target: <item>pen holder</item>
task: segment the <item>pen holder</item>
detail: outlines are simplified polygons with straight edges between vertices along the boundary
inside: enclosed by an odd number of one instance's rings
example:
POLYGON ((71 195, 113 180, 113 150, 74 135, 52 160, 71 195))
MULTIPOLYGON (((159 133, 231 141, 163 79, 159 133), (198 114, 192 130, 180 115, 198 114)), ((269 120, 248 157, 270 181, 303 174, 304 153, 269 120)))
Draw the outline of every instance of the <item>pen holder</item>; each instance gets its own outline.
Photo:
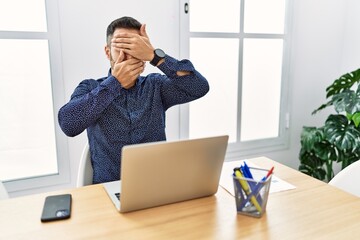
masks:
POLYGON ((259 218, 265 213, 271 181, 272 173, 269 177, 265 178, 263 177, 267 174, 268 170, 264 169, 254 168, 250 168, 253 175, 253 179, 243 177, 239 177, 233 176, 233 180, 235 193, 235 199, 237 211, 240 214, 259 218))

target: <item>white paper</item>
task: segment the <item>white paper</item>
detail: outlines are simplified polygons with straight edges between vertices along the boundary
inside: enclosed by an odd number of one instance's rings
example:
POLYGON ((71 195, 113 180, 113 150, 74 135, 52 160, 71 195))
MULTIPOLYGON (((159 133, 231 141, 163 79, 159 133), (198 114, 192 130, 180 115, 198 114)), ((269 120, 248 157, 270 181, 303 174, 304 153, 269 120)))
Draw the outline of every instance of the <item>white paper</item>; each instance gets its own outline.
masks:
MULTIPOLYGON (((260 167, 249 161, 243 160, 239 160, 237 161, 225 162, 223 166, 221 175, 220 180, 220 186, 221 186, 232 195, 234 196, 234 189, 232 176, 234 168, 239 167, 244 164, 242 162, 246 161, 246 164, 250 167, 260 167)), ((295 186, 279 178, 273 174, 271 181, 270 189, 269 193, 271 194, 271 193, 289 190, 297 188, 295 186)))

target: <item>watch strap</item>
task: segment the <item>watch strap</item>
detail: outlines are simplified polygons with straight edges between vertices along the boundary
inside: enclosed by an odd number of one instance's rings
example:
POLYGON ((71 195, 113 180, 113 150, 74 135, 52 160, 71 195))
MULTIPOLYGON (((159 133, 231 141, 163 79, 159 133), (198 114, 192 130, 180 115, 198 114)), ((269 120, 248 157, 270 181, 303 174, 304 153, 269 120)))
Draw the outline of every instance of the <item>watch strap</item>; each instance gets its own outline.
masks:
POLYGON ((154 52, 154 57, 150 62, 151 65, 156 66, 157 66, 157 65, 162 58, 163 60, 165 56, 165 52, 164 54, 163 50, 159 49, 155 49, 154 52))

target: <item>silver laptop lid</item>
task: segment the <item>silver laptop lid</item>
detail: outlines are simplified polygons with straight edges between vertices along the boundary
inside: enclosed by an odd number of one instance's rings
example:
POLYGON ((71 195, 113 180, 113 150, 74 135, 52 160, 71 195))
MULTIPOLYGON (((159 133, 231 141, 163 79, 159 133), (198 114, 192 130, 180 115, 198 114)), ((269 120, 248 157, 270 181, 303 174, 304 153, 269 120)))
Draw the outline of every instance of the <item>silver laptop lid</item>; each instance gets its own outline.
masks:
POLYGON ((158 142, 125 146, 122 151, 121 184, 121 212, 125 212, 163 205, 212 195, 217 192, 221 171, 225 156, 228 140, 228 136, 218 136, 205 138, 165 142, 158 142))

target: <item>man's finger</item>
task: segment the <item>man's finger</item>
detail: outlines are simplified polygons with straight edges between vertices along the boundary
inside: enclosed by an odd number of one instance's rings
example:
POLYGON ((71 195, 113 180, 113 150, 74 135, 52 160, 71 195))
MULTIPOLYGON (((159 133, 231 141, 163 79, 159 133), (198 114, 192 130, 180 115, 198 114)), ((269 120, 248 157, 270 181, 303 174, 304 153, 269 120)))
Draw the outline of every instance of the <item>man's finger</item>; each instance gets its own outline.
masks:
POLYGON ((142 24, 140 30, 140 35, 144 37, 148 38, 148 36, 146 30, 146 24, 142 24))
POLYGON ((115 63, 121 63, 125 58, 125 53, 121 50, 120 49, 120 53, 115 63))
POLYGON ((124 40, 128 38, 132 38, 137 36, 139 34, 131 33, 116 33, 118 34, 114 34, 112 38, 112 42, 116 42, 120 40, 124 40))

